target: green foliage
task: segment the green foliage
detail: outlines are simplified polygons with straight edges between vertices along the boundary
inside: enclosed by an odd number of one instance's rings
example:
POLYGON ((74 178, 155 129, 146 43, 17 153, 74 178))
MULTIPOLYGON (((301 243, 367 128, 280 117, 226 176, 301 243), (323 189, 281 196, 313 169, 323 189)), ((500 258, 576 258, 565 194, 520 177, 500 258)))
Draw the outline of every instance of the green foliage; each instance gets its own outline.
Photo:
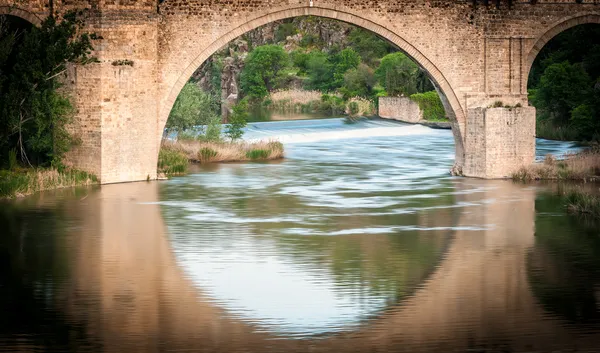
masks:
POLYGON ((81 31, 83 23, 75 12, 67 12, 59 23, 54 17, 47 17, 40 26, 26 29, 11 26, 7 16, 0 16, 0 112, 2 119, 0 126, 0 159, 5 160, 10 150, 16 148, 21 159, 27 163, 43 166, 60 164, 61 158, 77 140, 70 135, 66 127, 72 119, 73 110, 67 96, 58 92, 62 85, 60 78, 64 76, 68 63, 84 65, 96 61, 91 55, 92 48, 90 35, 81 31))
POLYGON ((385 89, 389 96, 394 96, 400 95, 409 96, 418 93, 419 77, 419 67, 403 53, 398 52, 396 53, 389 54, 382 58, 381 63, 375 72, 376 77, 385 89))
POLYGON ((203 147, 199 150, 198 155, 198 159, 202 162, 208 162, 212 160, 213 158, 217 156, 217 152, 211 148, 209 147, 203 147))
POLYGON ((17 152, 15 148, 9 150, 8 157, 9 157, 8 166, 8 170, 13 171, 17 168, 18 164, 17 157, 17 152))
POLYGON ((240 77, 240 86, 243 93, 251 99, 262 99, 267 96, 271 90, 278 88, 278 85, 282 78, 282 74, 290 65, 290 59, 288 55, 281 46, 274 45, 266 45, 257 47, 249 53, 245 61, 245 65, 240 77))
POLYGON ((247 158, 252 159, 250 160, 266 159, 270 156, 270 151, 262 149, 252 149, 246 153, 247 158))
POLYGON ((566 195, 565 199, 567 207, 570 212, 586 216, 588 216, 600 219, 600 198, 599 196, 580 191, 573 191, 566 195))
POLYGON ((329 91, 332 86, 333 76, 333 71, 330 63, 328 59, 328 55, 320 51, 314 51, 309 53, 306 62, 306 69, 309 79, 309 88, 316 89, 322 91, 329 91))
POLYGON ((541 114, 562 123, 567 123, 571 116, 571 113, 574 108, 584 103, 585 98, 590 95, 592 85, 588 75, 580 64, 571 64, 567 61, 553 64, 546 68, 536 89, 535 99, 533 103, 537 108, 539 106, 541 114))
POLYGON ((281 24, 275 29, 275 40, 276 42, 280 42, 286 40, 287 37, 292 36, 297 34, 298 32, 296 25, 292 22, 285 22, 281 24))
POLYGON ((349 115, 352 116, 357 116, 360 110, 359 107, 359 105, 357 102, 353 101, 348 104, 349 115))
POLYGON ((361 61, 360 57, 352 48, 347 48, 334 55, 329 57, 329 66, 333 73, 333 81, 330 88, 334 89, 342 87, 344 83, 344 76, 347 71, 352 69, 356 69, 359 65, 361 61))
POLYGON ((441 99, 436 91, 430 91, 424 93, 414 94, 410 96, 410 99, 414 101, 418 104, 420 108, 423 113, 423 119, 430 121, 447 121, 445 110, 442 103, 441 99))
POLYGON ((247 127, 248 115, 248 104, 246 100, 242 100, 241 102, 233 106, 233 112, 229 119, 229 123, 226 128, 225 134, 230 140, 234 141, 241 138, 244 133, 243 128, 247 127))
POLYGON ((395 51, 391 44, 387 41, 380 38, 374 33, 355 26, 351 31, 348 36, 349 45, 354 51, 358 53, 362 60, 364 62, 369 65, 373 65, 381 58, 387 54, 395 51))
POLYGON ((563 32, 551 40, 541 51, 533 64, 529 78, 529 101, 537 108, 538 118, 538 125, 537 136, 546 138, 574 140, 597 140, 600 136, 600 85, 598 84, 600 76, 600 25, 583 25, 575 27, 563 32))
POLYGON ((221 141, 221 134, 222 130, 221 117, 215 115, 215 116, 211 117, 206 126, 205 134, 199 139, 206 141, 213 142, 217 142, 221 141))
POLYGON ((24 196, 40 191, 51 189, 77 186, 94 184, 98 182, 97 177, 92 174, 78 170, 65 168, 57 169, 29 168, 31 169, 8 171, 10 170, 0 170, 0 198, 12 198, 19 195, 24 196))
MULTIPOLYGON (((196 84, 189 82, 183 87, 170 113, 166 126, 167 131, 172 132, 176 132, 181 137, 183 132, 201 126, 207 126, 207 138, 212 139, 216 137, 214 135, 217 128, 220 130, 220 126, 216 127, 215 123, 220 124, 220 119, 217 114, 218 104, 217 100, 211 95, 202 91, 196 84)), ((200 130, 198 134, 203 135, 204 131, 200 130)))
POLYGON ((377 82, 373 69, 364 64, 360 64, 357 68, 354 68, 347 71, 344 76, 344 84, 340 90, 344 96, 345 99, 358 96, 367 98, 373 96, 374 88, 377 82))
POLYGON ((163 145, 159 152, 158 167, 159 172, 163 172, 167 175, 178 175, 187 173, 188 163, 188 159, 184 152, 181 151, 174 148, 170 148, 163 145))

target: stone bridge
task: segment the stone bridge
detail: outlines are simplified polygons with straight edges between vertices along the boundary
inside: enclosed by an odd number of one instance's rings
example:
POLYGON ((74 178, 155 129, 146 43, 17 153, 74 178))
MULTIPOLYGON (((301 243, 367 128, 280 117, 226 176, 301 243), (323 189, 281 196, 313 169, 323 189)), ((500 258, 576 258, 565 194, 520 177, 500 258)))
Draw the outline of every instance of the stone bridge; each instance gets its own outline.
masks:
POLYGON ((158 152, 163 130, 170 111, 179 92, 195 70, 211 55, 234 38, 269 22, 302 15, 313 15, 341 20, 367 29, 388 40, 406 53, 428 72, 443 99, 446 110, 452 121, 456 147, 455 172, 468 176, 488 178, 504 177, 517 167, 533 160, 535 147, 535 111, 527 102, 527 79, 532 63, 543 46, 558 33, 579 24, 600 23, 600 0, 494 0, 225 0, 0 0, 0 13, 16 15, 37 24, 50 13, 76 8, 86 10, 88 30, 99 34, 99 39, 94 44, 99 63, 71 69, 68 77, 78 114, 73 130, 83 141, 69 156, 71 164, 99 175, 103 184, 156 178, 158 152), (497 102, 502 102, 502 108, 491 108, 497 102))

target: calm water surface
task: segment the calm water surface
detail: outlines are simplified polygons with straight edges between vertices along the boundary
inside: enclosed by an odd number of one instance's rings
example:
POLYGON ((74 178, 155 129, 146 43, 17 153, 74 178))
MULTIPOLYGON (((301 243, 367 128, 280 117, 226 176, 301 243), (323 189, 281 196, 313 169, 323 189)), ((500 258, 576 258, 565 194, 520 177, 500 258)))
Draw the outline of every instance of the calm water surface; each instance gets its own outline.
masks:
MULTIPOLYGON (((452 132, 375 120, 347 126, 339 119, 261 123, 249 126, 246 139, 279 139, 286 144, 286 160, 266 163, 209 165, 195 170, 194 174, 164 182, 139 183, 52 192, 2 204, 0 211, 0 352, 400 352, 429 351, 452 352, 551 352, 592 351, 600 346, 600 227, 566 214, 553 186, 516 184, 509 181, 490 181, 449 177, 454 155, 452 132)), ((538 156, 577 150, 572 144, 538 140, 538 156)))

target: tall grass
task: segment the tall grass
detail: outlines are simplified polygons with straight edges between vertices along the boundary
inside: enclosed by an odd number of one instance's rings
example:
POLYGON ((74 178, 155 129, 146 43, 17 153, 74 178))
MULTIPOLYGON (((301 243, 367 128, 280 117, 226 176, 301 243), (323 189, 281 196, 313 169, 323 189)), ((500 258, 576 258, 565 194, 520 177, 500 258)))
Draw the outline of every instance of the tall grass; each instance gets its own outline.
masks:
POLYGON ((512 174, 513 180, 525 181, 538 180, 574 180, 595 181, 600 180, 600 151, 594 150, 588 150, 575 154, 566 155, 564 160, 557 160, 550 155, 546 156, 544 162, 522 167, 512 174))
POLYGON ((570 212, 587 216, 600 219, 600 196, 590 194, 585 192, 577 191, 571 191, 566 197, 567 208, 570 212))
POLYGON ((360 97, 352 97, 348 102, 346 106, 346 114, 351 115, 350 106, 355 106, 356 111, 356 115, 367 116, 371 116, 375 114, 375 108, 374 104, 370 100, 360 97))
POLYGON ((565 141, 574 141, 578 140, 578 134, 576 130, 568 127, 564 126, 557 125, 550 120, 546 119, 536 119, 536 137, 545 139, 565 141))
POLYGON ((323 94, 319 91, 312 90, 289 89, 291 90, 279 90, 275 91, 270 94, 270 98, 273 102, 280 101, 288 101, 290 104, 294 104, 298 103, 303 104, 307 104, 313 101, 320 101, 323 94))
POLYGON ((46 190, 78 186, 90 185, 98 183, 97 177, 92 174, 82 171, 74 169, 65 169, 60 171, 56 169, 25 169, 16 171, 4 170, 0 171, 0 198, 11 198, 29 195, 37 192, 46 190))
POLYGON ((159 173, 163 173, 167 175, 179 175, 187 173, 188 163, 188 159, 185 153, 176 149, 168 148, 164 148, 164 144, 159 153, 158 165, 158 169, 159 173))
POLYGON ((323 94, 319 91, 308 91, 296 89, 284 90, 272 92, 267 102, 267 106, 269 110, 282 114, 290 113, 294 113, 298 114, 302 113, 307 114, 315 113, 331 115, 340 115, 344 114, 345 104, 342 98, 337 94, 323 94))

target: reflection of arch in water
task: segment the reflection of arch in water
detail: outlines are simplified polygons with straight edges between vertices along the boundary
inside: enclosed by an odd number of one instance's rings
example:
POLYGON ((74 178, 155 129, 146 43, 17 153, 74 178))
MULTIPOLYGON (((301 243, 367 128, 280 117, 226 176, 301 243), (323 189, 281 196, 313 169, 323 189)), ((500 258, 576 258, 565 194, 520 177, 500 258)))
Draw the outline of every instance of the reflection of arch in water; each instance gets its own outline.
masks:
POLYGON ((179 349, 229 352, 244 351, 277 352, 326 352, 389 351, 399 348, 410 351, 449 351, 480 347, 494 341, 508 343, 513 350, 551 351, 554 344, 578 342, 579 347, 596 347, 597 336, 575 337, 544 315, 531 295, 526 276, 525 254, 533 244, 535 191, 507 182, 459 180, 456 187, 471 190, 485 184, 484 195, 469 192, 456 194, 459 201, 475 205, 458 216, 458 229, 441 264, 415 292, 401 304, 362 325, 359 330, 312 340, 280 339, 256 326, 230 316, 192 283, 175 261, 160 212, 157 184, 132 184, 108 186, 73 205, 73 212, 84 213, 90 225, 77 239, 79 243, 73 263, 75 278, 69 304, 73 317, 85 316, 90 323, 90 332, 100 336, 107 352, 132 350, 159 351, 167 345, 173 352, 179 349), (496 226, 475 233, 467 229, 474 224, 491 224, 496 226), (495 199, 494 204, 477 201, 495 199), (98 234, 90 234, 89 229, 95 229, 98 234))

